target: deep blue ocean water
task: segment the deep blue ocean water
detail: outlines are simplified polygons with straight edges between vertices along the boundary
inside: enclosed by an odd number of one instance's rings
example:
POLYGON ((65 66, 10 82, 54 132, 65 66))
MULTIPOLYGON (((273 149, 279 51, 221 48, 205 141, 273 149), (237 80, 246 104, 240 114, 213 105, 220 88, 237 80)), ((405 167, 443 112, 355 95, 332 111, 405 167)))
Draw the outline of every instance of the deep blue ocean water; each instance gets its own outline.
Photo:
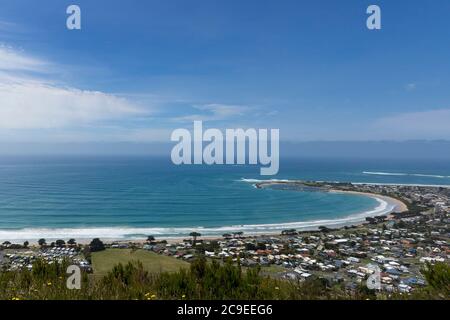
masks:
POLYGON ((375 199, 357 195, 263 189, 257 189, 241 179, 297 179, 327 181, 450 185, 450 163, 442 161, 379 160, 281 159, 279 174, 275 177, 260 177, 258 166, 175 166, 167 158, 125 157, 9 157, 0 159, 0 240, 11 239, 26 239, 68 237, 88 238, 98 236, 106 238, 139 237, 149 234, 170 236, 185 235, 192 230, 199 230, 204 234, 218 234, 235 230, 253 231, 266 229, 267 225, 276 224, 277 229, 288 227, 288 223, 324 221, 342 218, 372 210, 380 204, 375 199))

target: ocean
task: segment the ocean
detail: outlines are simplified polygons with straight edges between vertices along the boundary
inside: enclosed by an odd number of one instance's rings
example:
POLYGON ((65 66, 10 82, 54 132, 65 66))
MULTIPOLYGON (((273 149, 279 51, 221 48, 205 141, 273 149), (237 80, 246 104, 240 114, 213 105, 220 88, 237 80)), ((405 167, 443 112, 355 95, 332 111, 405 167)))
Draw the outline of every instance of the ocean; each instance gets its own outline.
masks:
MULTIPOLYGON (((85 239, 96 237, 107 239, 139 239, 151 235, 158 237, 171 237, 186 236, 194 230, 204 235, 219 235, 230 232, 259 233, 290 228, 305 229, 322 225, 338 225, 360 220, 365 216, 383 213, 387 205, 373 198, 360 195, 266 189, 256 189, 252 182, 261 178, 258 166, 174 166, 169 158, 151 157, 49 157, 0 157, 0 241, 68 238, 85 239)), ((291 159, 280 160, 280 173, 274 179, 296 179, 325 181, 437 185, 450 185, 450 164, 445 161, 312 159, 291 159)))

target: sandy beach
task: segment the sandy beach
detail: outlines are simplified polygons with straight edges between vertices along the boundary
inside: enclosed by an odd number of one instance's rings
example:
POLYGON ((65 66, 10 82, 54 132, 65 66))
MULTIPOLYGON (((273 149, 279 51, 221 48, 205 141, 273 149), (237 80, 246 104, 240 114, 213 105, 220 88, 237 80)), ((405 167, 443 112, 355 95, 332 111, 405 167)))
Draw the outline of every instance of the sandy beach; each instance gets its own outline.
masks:
POLYGON ((394 206, 393 210, 388 213, 399 213, 406 212, 408 209, 407 205, 403 202, 397 199, 391 197, 375 194, 365 192, 349 191, 335 190, 331 190, 328 192, 337 193, 342 193, 355 194, 367 196, 375 199, 379 199, 388 203, 394 206))

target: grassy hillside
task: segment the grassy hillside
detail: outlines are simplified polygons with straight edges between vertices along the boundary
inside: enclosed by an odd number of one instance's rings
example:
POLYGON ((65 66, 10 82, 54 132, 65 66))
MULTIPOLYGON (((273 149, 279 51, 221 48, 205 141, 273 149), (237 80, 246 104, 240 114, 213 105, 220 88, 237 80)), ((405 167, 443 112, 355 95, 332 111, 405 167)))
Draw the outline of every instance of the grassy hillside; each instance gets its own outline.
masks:
POLYGON ((145 270, 151 273, 170 272, 180 271, 180 269, 189 267, 188 263, 175 258, 161 255, 148 251, 144 250, 118 249, 106 249, 108 250, 92 253, 92 263, 95 276, 103 276, 113 269, 114 266, 120 263, 124 265, 130 262, 137 261, 141 262, 145 270))

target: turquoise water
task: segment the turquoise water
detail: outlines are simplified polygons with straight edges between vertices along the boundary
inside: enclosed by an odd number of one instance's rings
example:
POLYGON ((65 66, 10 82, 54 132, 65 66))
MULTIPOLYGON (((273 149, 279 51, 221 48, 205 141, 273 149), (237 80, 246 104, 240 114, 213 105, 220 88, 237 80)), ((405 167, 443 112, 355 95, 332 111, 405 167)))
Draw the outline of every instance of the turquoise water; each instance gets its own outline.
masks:
MULTIPOLYGON (((150 234, 169 236, 185 235, 194 230, 198 230, 203 234, 219 234, 235 230, 250 232, 287 228, 291 222, 297 227, 307 227, 336 219, 343 221, 350 216, 368 212, 381 205, 376 199, 357 195, 263 189, 257 189, 241 179, 260 179, 258 166, 173 166, 168 158, 96 158, 92 157, 66 158, 0 158, 0 240, 11 239, 35 239, 41 237, 69 237, 87 238, 98 236, 106 238, 139 237, 150 234)), ((385 183, 450 184, 450 171, 446 163, 411 163, 386 161, 298 160, 282 160, 278 179, 297 179, 385 183)))

